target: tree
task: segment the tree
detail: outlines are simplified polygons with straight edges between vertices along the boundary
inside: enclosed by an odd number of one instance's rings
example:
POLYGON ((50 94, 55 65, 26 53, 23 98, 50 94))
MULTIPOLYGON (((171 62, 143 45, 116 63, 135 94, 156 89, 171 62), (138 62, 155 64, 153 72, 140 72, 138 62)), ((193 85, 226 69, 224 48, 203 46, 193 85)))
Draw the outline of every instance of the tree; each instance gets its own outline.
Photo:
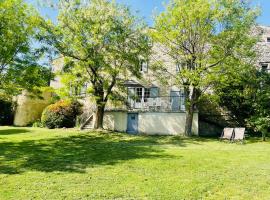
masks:
POLYGON ((35 41, 36 32, 38 27, 39 17, 34 10, 21 0, 1 0, 0 3, 0 93, 6 93, 4 94, 14 95, 18 94, 25 89, 32 92, 37 92, 38 87, 47 85, 50 77, 49 70, 45 67, 40 66, 38 63, 38 59, 40 58, 41 54, 33 48, 33 41, 35 41))
POLYGON ((237 67, 238 72, 233 71, 232 73, 227 73, 222 76, 222 79, 218 80, 213 86, 214 95, 217 96, 219 106, 227 111, 233 121, 240 126, 244 126, 244 127, 248 125, 248 120, 250 116, 254 115, 254 103, 256 100, 256 94, 260 86, 259 78, 257 71, 255 67, 245 65, 237 67))
POLYGON ((270 99, 270 74, 267 72, 261 71, 259 74, 258 81, 258 85, 257 90, 255 94, 255 100, 253 101, 253 105, 252 107, 254 111, 254 112, 247 121, 252 125, 250 126, 254 126, 256 131, 258 131, 262 133, 262 140, 265 142, 267 133, 269 133, 270 129, 270 103, 269 105, 270 99))
POLYGON ((252 26, 254 25, 257 14, 257 10, 251 8, 245 1, 235 0, 172 0, 166 8, 167 9, 155 18, 155 27, 151 34, 154 42, 161 44, 163 53, 171 58, 177 64, 181 64, 181 69, 178 73, 172 74, 168 72, 165 74, 167 68, 166 64, 157 58, 153 58, 156 62, 153 68, 158 76, 162 76, 162 80, 172 78, 175 84, 184 88, 186 99, 186 112, 185 135, 191 136, 193 114, 202 93, 211 88, 214 84, 218 84, 219 80, 225 75, 230 73, 234 74, 238 72, 240 66, 251 66, 254 55, 252 48, 257 41, 249 35, 252 26))
POLYGON ((103 119, 104 111, 107 101, 115 95, 126 75, 131 74, 134 76, 140 76, 139 71, 139 62, 140 56, 148 55, 148 41, 146 34, 145 26, 136 17, 132 16, 128 8, 118 4, 113 1, 102 0, 82 1, 60 1, 59 8, 58 24, 54 25, 53 23, 47 22, 43 24, 44 30, 44 41, 51 45, 65 58, 64 71, 75 78, 76 83, 84 84, 86 83, 91 87, 87 90, 94 98, 96 106, 95 128, 103 128, 103 119))

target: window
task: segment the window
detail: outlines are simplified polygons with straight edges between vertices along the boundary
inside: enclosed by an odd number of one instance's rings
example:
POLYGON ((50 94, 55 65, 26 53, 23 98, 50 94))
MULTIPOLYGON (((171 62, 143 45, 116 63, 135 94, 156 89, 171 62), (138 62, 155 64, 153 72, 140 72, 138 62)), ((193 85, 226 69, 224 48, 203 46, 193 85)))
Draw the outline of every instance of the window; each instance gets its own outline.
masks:
POLYGON ((270 44, 270 37, 267 37, 267 42, 269 42, 270 44))
POLYGON ((170 94, 171 109, 174 111, 178 111, 180 110, 184 111, 185 109, 185 95, 183 90, 179 90, 181 91, 171 91, 170 94))
POLYGON ((148 100, 149 97, 150 99, 150 88, 145 88, 144 91, 144 102, 147 102, 148 100))
POLYGON ((136 102, 141 102, 142 96, 142 94, 143 88, 136 88, 136 102))
POLYGON ((184 62, 177 62, 176 65, 176 73, 178 73, 181 69, 186 68, 187 64, 184 62))
POLYGON ((139 88, 128 88, 128 98, 130 102, 133 102, 133 98, 136 103, 147 102, 149 101, 149 98, 154 98, 158 97, 158 89, 157 87, 147 88, 142 88, 137 87, 139 88))
POLYGON ((181 63, 176 63, 176 72, 178 73, 181 69, 181 63))
POLYGON ((185 94, 183 88, 180 92, 180 110, 185 111, 185 94))
POLYGON ((143 72, 147 72, 148 70, 148 62, 144 60, 140 61, 140 71, 143 72))
POLYGON ((267 72, 268 68, 268 64, 261 64, 261 72, 267 72))
POLYGON ((86 97, 87 93, 87 88, 88 88, 87 84, 84 84, 81 89, 80 92, 81 97, 82 96, 85 95, 86 97))

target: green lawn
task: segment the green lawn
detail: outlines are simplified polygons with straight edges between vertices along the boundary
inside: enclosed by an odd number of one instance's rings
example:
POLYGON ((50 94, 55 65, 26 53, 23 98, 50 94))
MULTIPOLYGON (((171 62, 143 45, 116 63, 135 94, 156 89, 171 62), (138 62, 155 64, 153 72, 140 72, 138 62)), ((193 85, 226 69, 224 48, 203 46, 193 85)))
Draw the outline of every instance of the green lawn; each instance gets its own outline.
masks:
POLYGON ((124 134, 81 132, 74 130, 52 130, 33 128, 0 127, 0 199, 46 199, 50 200, 55 199, 163 199, 266 199, 270 199, 270 142, 263 143, 249 139, 245 145, 220 142, 215 139, 168 137, 132 136, 124 134))

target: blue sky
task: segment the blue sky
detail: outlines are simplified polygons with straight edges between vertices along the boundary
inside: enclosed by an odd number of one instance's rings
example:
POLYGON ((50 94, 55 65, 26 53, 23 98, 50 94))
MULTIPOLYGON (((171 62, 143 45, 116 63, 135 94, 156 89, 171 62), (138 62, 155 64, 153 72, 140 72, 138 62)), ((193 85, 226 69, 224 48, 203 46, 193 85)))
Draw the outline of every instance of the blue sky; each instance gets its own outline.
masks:
MULTIPOLYGON (((153 23, 153 14, 159 12, 163 10, 163 3, 169 2, 167 1, 169 0, 117 0, 117 2, 125 4, 129 6, 134 12, 138 10, 138 14, 144 18, 147 23, 151 26, 153 23)), ((264 25, 269 25, 270 27, 270 0, 251 0, 253 5, 258 5, 261 7, 262 11, 261 16, 257 19, 258 23, 264 25)), ((48 8, 43 8, 39 7, 39 10, 42 14, 43 15, 47 16, 52 19, 55 19, 57 15, 56 11, 48 8)), ((35 6, 39 0, 25 0, 28 2, 33 3, 35 6)))

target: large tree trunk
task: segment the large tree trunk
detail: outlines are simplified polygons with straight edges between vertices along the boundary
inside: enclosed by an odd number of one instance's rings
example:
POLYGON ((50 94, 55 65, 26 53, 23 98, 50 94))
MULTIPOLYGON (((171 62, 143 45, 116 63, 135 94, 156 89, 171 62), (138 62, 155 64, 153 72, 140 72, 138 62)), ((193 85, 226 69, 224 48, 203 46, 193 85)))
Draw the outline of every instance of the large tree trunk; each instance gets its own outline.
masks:
POLYGON ((186 104, 186 113, 185 130, 184 135, 189 137, 192 136, 192 127, 193 121, 194 107, 195 107, 194 103, 196 100, 197 96, 196 92, 196 88, 185 87, 187 88, 185 88, 186 104))
POLYGON ((98 105, 97 108, 95 115, 95 118, 94 129, 103 129, 103 120, 104 116, 105 104, 100 104, 102 105, 98 105))
POLYGON ((262 133, 262 141, 266 141, 266 130, 263 130, 262 133))
POLYGON ((187 107, 190 107, 186 109, 186 114, 185 129, 185 136, 192 136, 192 127, 193 121, 194 107, 195 106, 191 105, 187 107))

